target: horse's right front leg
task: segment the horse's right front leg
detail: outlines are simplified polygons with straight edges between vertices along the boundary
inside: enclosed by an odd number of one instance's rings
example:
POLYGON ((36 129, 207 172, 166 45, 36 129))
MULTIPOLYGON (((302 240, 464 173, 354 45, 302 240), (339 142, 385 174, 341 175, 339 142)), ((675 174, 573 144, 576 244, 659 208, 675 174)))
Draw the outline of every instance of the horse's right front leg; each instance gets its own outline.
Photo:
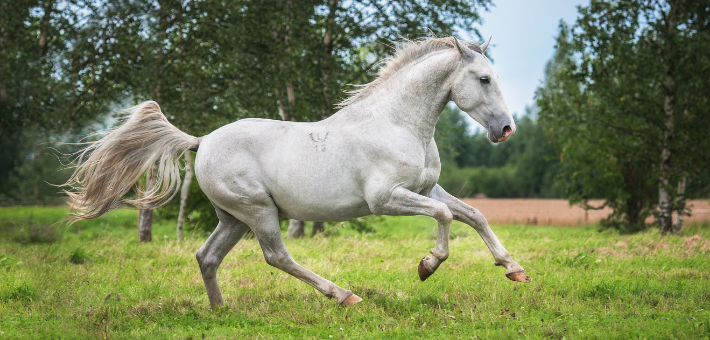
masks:
POLYGON ((436 220, 438 224, 438 231, 436 244, 434 248, 430 250, 431 256, 424 257, 420 262, 418 268, 418 272, 421 281, 424 281, 438 269, 439 265, 447 259, 449 255, 449 249, 448 244, 450 224, 452 220, 452 214, 448 207, 443 203, 431 198, 417 194, 404 188, 400 187, 392 191, 389 196, 373 202, 369 202, 371 211, 375 214, 380 215, 405 216, 418 215, 430 216, 436 220))
POLYGON ((494 264, 497 266, 502 266, 506 268, 506 275, 510 280, 522 282, 530 282, 530 278, 526 274, 523 268, 516 262, 511 257, 509 253, 504 247, 490 228, 486 219, 479 211, 446 192, 442 187, 437 184, 431 191, 428 196, 441 202, 446 204, 453 214, 454 219, 467 224, 474 228, 479 234, 490 250, 495 260, 494 264))

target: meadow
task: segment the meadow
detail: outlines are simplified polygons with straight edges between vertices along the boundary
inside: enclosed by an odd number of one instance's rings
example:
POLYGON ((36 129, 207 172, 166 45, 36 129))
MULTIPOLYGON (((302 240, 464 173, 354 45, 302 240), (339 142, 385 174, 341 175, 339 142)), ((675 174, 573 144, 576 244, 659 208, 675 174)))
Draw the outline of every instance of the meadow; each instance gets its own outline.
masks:
POLYGON ((523 266, 533 282, 524 284, 508 281, 503 268, 493 266, 493 258, 476 232, 466 225, 454 223, 451 234, 451 256, 427 282, 419 282, 416 265, 434 244, 436 227, 434 220, 424 217, 390 217, 373 222, 375 232, 361 234, 341 224, 328 225, 325 233, 312 238, 285 241, 295 261, 363 298, 361 303, 344 309, 300 281, 266 264, 255 238, 242 239, 223 262, 218 274, 227 307, 211 312, 194 255, 208 235, 187 227, 185 240, 175 241, 174 221, 166 220, 154 225, 152 243, 137 243, 137 211, 117 210, 95 220, 80 222, 70 227, 53 225, 65 214, 67 208, 13 207, 0 210, 0 339, 29 338, 151 339, 316 338, 442 338, 489 339, 493 338, 606 339, 706 339, 710 337, 710 222, 695 223, 686 227, 681 236, 662 236, 655 230, 629 236, 591 226, 567 227, 496 225, 492 228, 516 261, 523 266))

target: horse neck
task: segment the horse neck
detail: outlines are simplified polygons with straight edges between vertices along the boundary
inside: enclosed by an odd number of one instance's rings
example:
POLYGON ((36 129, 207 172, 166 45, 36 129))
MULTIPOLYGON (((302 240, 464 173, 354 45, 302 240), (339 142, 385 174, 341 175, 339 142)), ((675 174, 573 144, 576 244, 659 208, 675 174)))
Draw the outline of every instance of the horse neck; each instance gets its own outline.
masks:
POLYGON ((387 115, 394 124, 408 128, 424 142, 428 142, 433 136, 435 126, 450 97, 451 85, 451 75, 458 65, 459 58, 455 50, 432 53, 406 66, 385 82, 379 85, 375 92, 365 100, 370 107, 376 107, 379 114, 387 115))

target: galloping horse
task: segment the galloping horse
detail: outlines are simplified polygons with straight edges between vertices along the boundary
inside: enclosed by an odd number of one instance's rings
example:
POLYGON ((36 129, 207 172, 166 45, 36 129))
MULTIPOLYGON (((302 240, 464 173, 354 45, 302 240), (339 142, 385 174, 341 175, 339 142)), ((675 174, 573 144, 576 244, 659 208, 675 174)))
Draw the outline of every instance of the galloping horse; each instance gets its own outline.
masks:
POLYGON ((159 207, 175 196, 180 182, 180 156, 188 150, 196 150, 195 174, 201 188, 213 204, 219 219, 216 229, 196 254, 211 307, 222 306, 223 300, 216 276, 217 269, 226 255, 248 230, 252 230, 259 242, 267 263, 296 277, 344 306, 361 302, 361 298, 297 264, 284 246, 278 217, 316 221, 342 221, 372 214, 400 216, 427 215, 438 222, 438 234, 435 246, 419 263, 418 274, 423 282, 449 257, 448 243, 450 223, 454 219, 468 224, 479 233, 495 259, 494 265, 506 267, 506 276, 513 281, 530 282, 523 268, 515 262, 494 234, 480 212, 449 194, 437 184, 441 168, 439 156, 433 136, 436 123, 448 102, 452 101, 485 128, 492 143, 506 141, 515 131, 516 127, 501 91, 497 75, 484 54, 490 40, 479 46, 450 37, 406 42, 384 65, 373 82, 363 86, 340 104, 340 111, 320 122, 304 123, 258 119, 244 119, 222 127, 201 138, 187 135, 169 123, 154 101, 145 102, 133 108, 123 124, 82 151, 77 168, 68 183, 74 187, 68 194, 74 199, 74 220, 93 218, 127 203, 140 207, 159 207), (123 197, 146 171, 157 165, 157 181, 142 192, 142 198, 130 200, 123 197))

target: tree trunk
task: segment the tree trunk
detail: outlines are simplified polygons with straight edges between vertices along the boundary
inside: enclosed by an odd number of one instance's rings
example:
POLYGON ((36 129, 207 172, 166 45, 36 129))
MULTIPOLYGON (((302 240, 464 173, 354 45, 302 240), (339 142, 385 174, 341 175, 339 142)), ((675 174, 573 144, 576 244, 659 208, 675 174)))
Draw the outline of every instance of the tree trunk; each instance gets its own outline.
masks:
POLYGON ((158 58, 156 68, 156 85, 154 91, 154 100, 160 103, 161 99, 162 84, 164 69, 164 65, 166 55, 165 50, 165 42, 167 26, 168 14, 167 9, 164 8, 164 4, 160 3, 158 27, 157 37, 158 41, 158 58))
POLYGON ((322 67, 323 91, 323 95, 324 105, 322 111, 322 118, 325 119, 331 115, 332 108, 331 83, 333 63, 333 58, 332 54, 333 50, 333 31, 335 22, 335 18, 338 5, 338 0, 328 0, 329 13, 327 17, 324 37, 323 41, 324 47, 324 51, 322 67))
POLYGON ((299 238, 305 236, 305 222, 297 220, 292 219, 289 221, 289 225, 287 233, 287 238, 299 238))
POLYGON ((6 67, 4 62, 6 53, 6 49, 5 47, 8 28, 7 30, 6 25, 8 25, 7 14, 8 16, 8 10, 7 1, 3 1, 0 7, 0 107, 4 106, 7 101, 7 88, 6 88, 4 72, 6 67))
POLYGON ((191 151, 185 151, 185 175, 182 186, 181 191, 180 209, 177 221, 177 241, 181 240, 183 237, 183 227, 187 200, 189 191, 189 187, 193 176, 192 164, 191 159, 191 151))
POLYGON ((151 242, 152 238, 152 225, 153 209, 146 209, 144 210, 140 210, 139 215, 139 242, 151 242))
POLYGON ((676 218, 671 233, 676 235, 680 233, 683 225, 685 212, 685 193, 687 182, 687 176, 683 176, 681 180, 678 183, 676 203, 676 218))
MULTIPOLYGON (((182 183, 181 192, 180 205, 176 228, 177 230, 177 240, 180 241, 183 237, 183 228, 186 211, 186 205, 189 193, 189 187, 191 183, 193 175, 191 151, 187 150, 184 155, 185 161, 185 176, 182 183)), ((181 6, 181 13, 182 19, 179 24, 179 36, 180 42, 179 51, 183 68, 183 73, 187 70, 185 58, 185 36, 184 36, 182 23, 184 20, 185 8, 181 6)), ((186 98, 186 94, 187 90, 186 86, 186 82, 182 79, 180 86, 183 118, 187 117, 186 98)))
POLYGON ((41 22, 40 35, 38 43, 39 48, 40 52, 40 56, 44 57, 47 53, 48 49, 48 41, 47 43, 48 38, 49 22, 51 18, 52 9, 53 5, 53 0, 46 0, 43 5, 44 13, 43 18, 41 22))
MULTIPOLYGON (((665 98, 664 109, 665 117, 663 145, 660 160, 659 183, 659 208, 658 221, 659 227, 663 233, 673 232, 672 214, 673 210, 671 199, 672 199, 670 183, 672 172, 672 150, 674 134, 675 98, 675 80, 676 72, 673 58, 669 58, 669 61, 663 85, 665 93, 665 98)), ((669 37, 673 37, 676 32, 675 24, 677 15, 677 9, 671 0, 668 18, 666 22, 666 28, 669 37)), ((667 46, 667 51, 671 51, 673 46, 667 46)))
MULTIPOLYGON (((670 178, 672 170, 672 156, 671 145, 673 138, 673 107, 674 97, 672 91, 667 91, 665 98, 665 106, 664 110, 666 114, 666 118, 662 152, 661 153, 659 179, 659 210, 658 219, 659 227, 663 233, 672 232, 672 213, 671 194, 669 190, 670 182, 670 178)), ((668 76, 666 83, 671 79, 668 76)))
MULTIPOLYGON (((139 236, 139 242, 151 242, 152 236, 152 225, 153 209, 141 209, 139 212, 139 224, 138 228, 139 236)), ((145 186, 143 190, 147 191, 153 186, 155 181, 154 174, 154 165, 147 172, 145 178, 145 186)))
POLYGON ((313 225, 312 236, 314 236, 318 233, 320 233, 324 231, 324 222, 313 222, 313 225))

